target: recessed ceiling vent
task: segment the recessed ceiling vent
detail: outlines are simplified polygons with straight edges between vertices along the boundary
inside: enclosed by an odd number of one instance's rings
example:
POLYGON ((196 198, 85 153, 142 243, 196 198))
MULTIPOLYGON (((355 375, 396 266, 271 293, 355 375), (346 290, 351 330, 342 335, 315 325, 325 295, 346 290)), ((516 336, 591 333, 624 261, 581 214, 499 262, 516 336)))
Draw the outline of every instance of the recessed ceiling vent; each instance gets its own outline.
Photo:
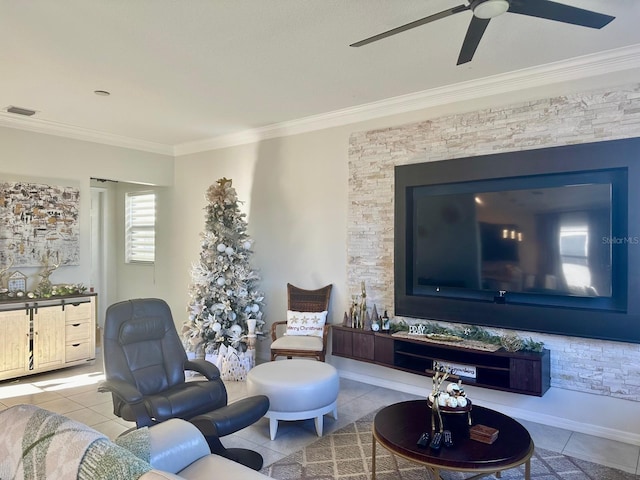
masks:
POLYGON ((14 106, 10 106, 5 110, 9 113, 17 114, 25 116, 32 116, 37 112, 34 110, 14 106))

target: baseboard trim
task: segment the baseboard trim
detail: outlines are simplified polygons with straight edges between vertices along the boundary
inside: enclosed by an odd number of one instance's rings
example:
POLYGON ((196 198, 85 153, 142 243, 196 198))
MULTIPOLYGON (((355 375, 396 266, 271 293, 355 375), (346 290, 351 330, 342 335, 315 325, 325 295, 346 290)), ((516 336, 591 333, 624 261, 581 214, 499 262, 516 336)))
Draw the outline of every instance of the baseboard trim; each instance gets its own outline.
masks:
MULTIPOLYGON (((477 401, 477 404, 489 407, 512 417, 545 425, 569 430, 634 445, 640 446, 640 434, 633 432, 623 431, 601 426, 572 420, 562 417, 530 411, 508 405, 477 401)), ((413 385, 346 370, 338 369, 339 377, 402 392, 417 395, 424 395, 425 391, 424 386, 413 385)))

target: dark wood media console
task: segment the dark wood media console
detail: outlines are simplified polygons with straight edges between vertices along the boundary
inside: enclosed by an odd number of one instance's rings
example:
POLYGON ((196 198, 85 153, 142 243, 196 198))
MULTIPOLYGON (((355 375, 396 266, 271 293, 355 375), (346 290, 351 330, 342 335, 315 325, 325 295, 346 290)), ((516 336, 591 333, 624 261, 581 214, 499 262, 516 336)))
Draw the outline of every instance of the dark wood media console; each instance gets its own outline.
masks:
POLYGON ((386 333, 375 332, 334 325, 332 325, 332 355, 376 364, 425 376, 432 376, 434 360, 470 366, 475 368, 476 378, 461 377, 464 384, 529 395, 542 396, 550 387, 550 352, 545 349, 541 352, 507 352, 502 349, 495 352, 489 352, 469 349, 451 344, 435 344, 409 338, 398 338, 386 333))

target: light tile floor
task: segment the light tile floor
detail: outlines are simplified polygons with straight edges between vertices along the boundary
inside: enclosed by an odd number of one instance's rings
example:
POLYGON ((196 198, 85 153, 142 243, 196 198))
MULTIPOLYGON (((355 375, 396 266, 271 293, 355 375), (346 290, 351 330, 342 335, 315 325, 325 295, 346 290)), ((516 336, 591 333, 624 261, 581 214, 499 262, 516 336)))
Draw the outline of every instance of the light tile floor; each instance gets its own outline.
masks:
MULTIPOLYGON (((70 368, 28 377, 0 382, 0 410, 21 403, 35 404, 89 425, 113 439, 134 425, 113 415, 110 394, 97 392, 97 384, 104 379, 101 362, 97 361, 92 365, 70 368)), ((640 447, 522 420, 522 424, 527 428, 538 447, 619 469, 631 473, 639 474, 640 447)), ((266 466, 298 450, 317 439, 313 420, 290 422, 280 422, 276 439, 270 441, 268 420, 264 418, 250 427, 224 438, 224 444, 229 447, 242 447, 254 449, 262 454, 266 466)), ((338 402, 338 419, 334 420, 329 414, 324 417, 324 433, 329 433, 346 425, 374 410, 393 403, 419 398, 415 395, 399 392, 341 378, 338 402)), ((226 382, 230 402, 246 397, 246 384, 242 382, 226 382)))

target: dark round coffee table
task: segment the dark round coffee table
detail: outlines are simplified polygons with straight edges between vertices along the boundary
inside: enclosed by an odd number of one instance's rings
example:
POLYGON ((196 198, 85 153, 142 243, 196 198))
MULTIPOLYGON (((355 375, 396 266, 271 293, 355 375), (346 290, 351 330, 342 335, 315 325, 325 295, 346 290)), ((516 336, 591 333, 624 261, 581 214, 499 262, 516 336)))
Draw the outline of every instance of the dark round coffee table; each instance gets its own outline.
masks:
POLYGON ((425 399, 398 403, 384 408, 377 413, 373 421, 372 464, 372 480, 376 478, 376 444, 378 443, 395 455, 399 456, 425 466, 433 472, 436 479, 440 479, 440 471, 445 470, 476 473, 466 480, 478 478, 525 464, 525 480, 530 480, 530 459, 534 450, 534 444, 527 430, 515 420, 505 415, 487 408, 474 405, 471 414, 473 424, 482 424, 499 430, 498 437, 493 444, 486 444, 469 438, 469 427, 466 421, 466 415, 449 414, 443 415, 446 428, 451 430, 454 444, 451 448, 443 446, 438 450, 418 446, 417 442, 422 432, 428 432, 431 436, 431 411, 425 399))

